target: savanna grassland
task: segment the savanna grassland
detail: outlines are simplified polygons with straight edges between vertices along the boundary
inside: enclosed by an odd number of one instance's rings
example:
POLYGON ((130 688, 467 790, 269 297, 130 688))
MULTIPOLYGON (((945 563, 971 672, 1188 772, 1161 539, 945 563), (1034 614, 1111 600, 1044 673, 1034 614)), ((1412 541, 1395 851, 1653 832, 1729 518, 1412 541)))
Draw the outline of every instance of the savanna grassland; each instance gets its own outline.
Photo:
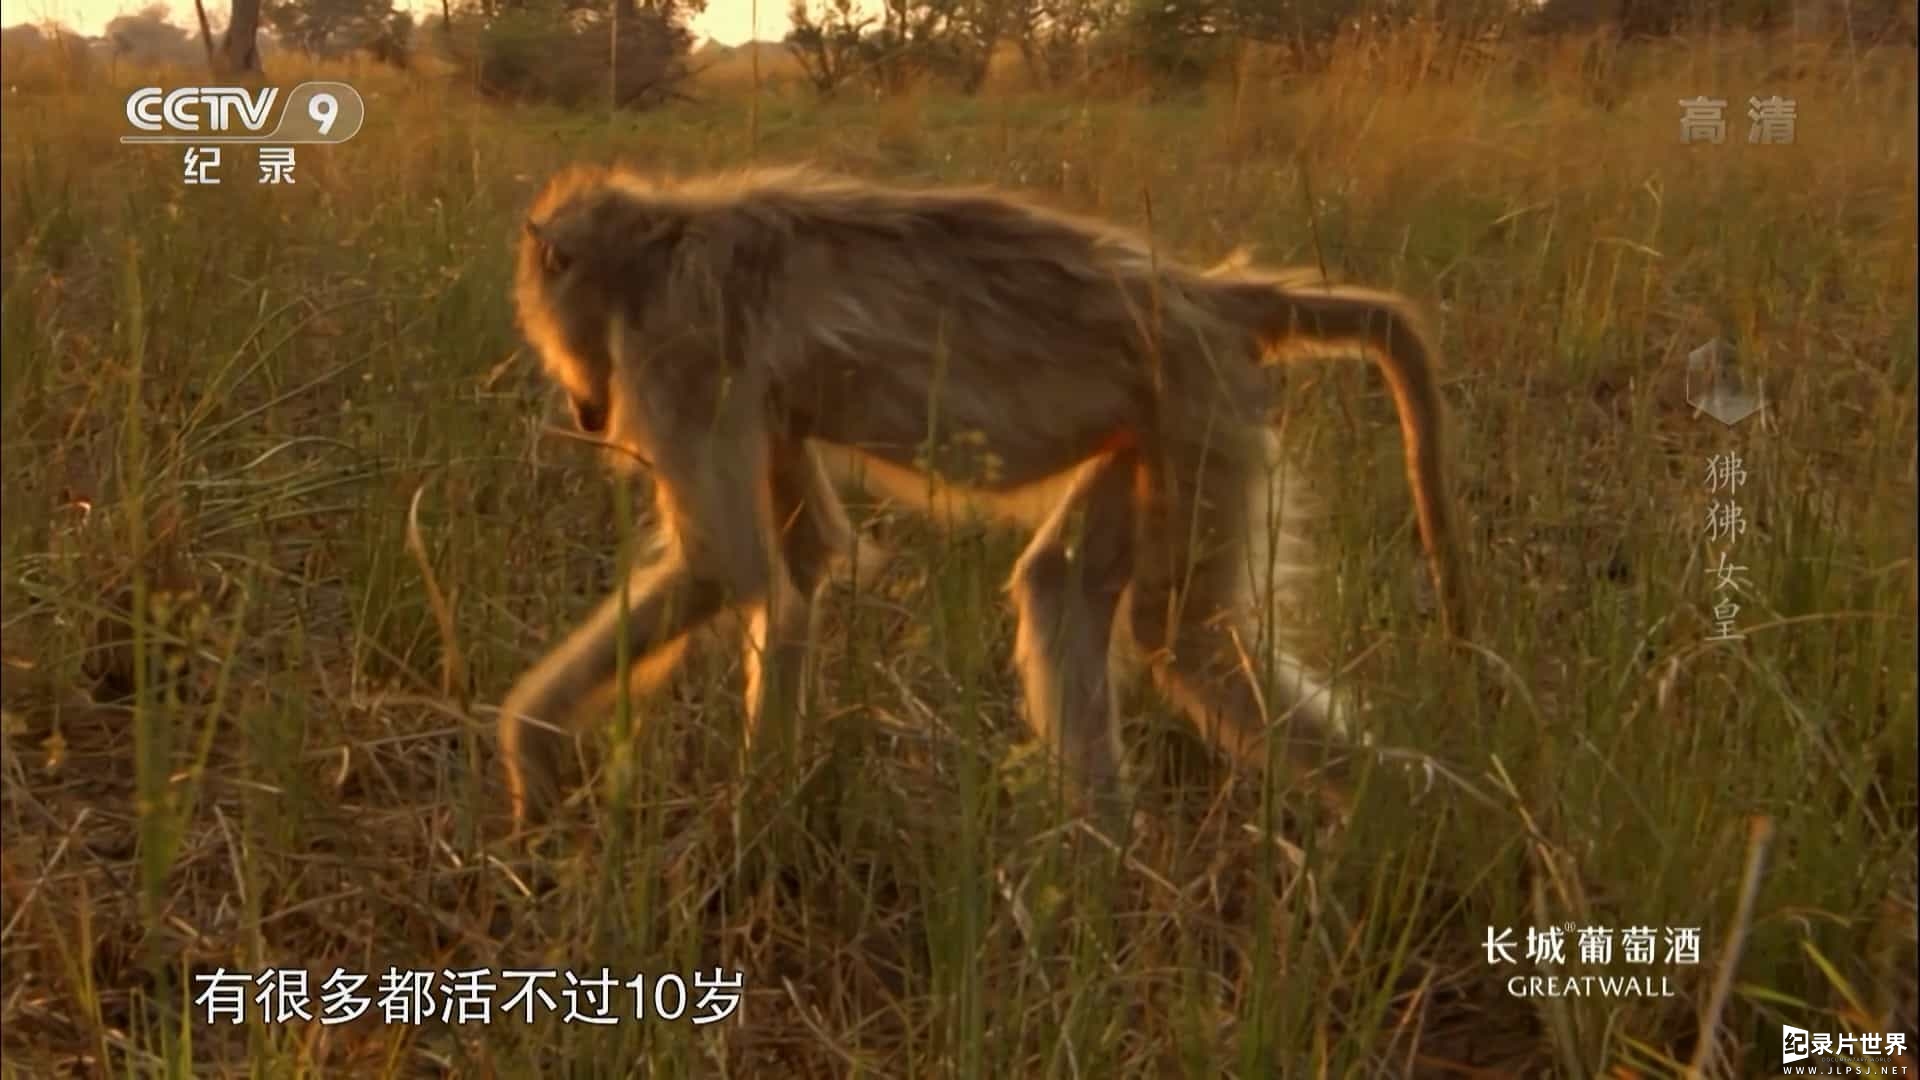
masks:
POLYGON ((179 149, 119 145, 131 72, 10 80, 3 117, 4 473, 4 874, 0 1031, 7 1075, 1153 1077, 1764 1075, 1779 1068, 1780 1027, 1913 1034, 1916 1026, 1915 56, 1728 38, 1626 48, 1595 40, 1525 45, 1470 61, 1416 38, 1361 42, 1312 77, 1248 68, 1206 90, 841 101, 720 91, 647 115, 582 115, 490 104, 443 80, 355 70, 370 116, 353 142, 300 150, 294 186, 256 185, 251 152, 230 147, 220 186, 183 185, 179 149), (769 834, 734 837, 740 674, 727 649, 702 649, 671 691, 634 705, 644 723, 563 834, 510 843, 490 710, 518 671, 609 588, 643 492, 610 484, 588 447, 543 433, 561 414, 513 331, 507 285, 519 211, 552 169, 580 158, 685 170, 802 159, 880 179, 998 184, 1147 228, 1168 256, 1210 262, 1236 245, 1416 297, 1439 330, 1457 446, 1457 503, 1483 612, 1473 649, 1442 645, 1423 589, 1390 399, 1366 369, 1320 364, 1291 371, 1275 413, 1322 495, 1318 575, 1302 646, 1364 695, 1375 740, 1427 768, 1375 772, 1349 828, 1319 827, 1296 789, 1233 781, 1151 696, 1130 701, 1130 745, 1143 811, 1124 853, 1099 845, 1055 810, 1018 713, 1002 584, 1020 538, 922 525, 884 505, 855 508, 897 557, 827 597, 809 774, 769 834), (621 1021, 381 1022, 206 1023, 188 1003, 195 974, 284 968, 329 973, 535 968, 593 972, 742 971, 746 989, 733 1016, 716 1023, 621 1021), (1588 963, 1527 957, 1526 927, 1699 927, 1698 963, 1588 963), (1718 334, 1766 381, 1765 413, 1728 428, 1686 404, 1685 353, 1718 334), (1512 975, 1647 975, 1658 996, 1514 996, 1512 975), (1708 458, 1739 455, 1744 533, 1710 540, 1708 458), (1748 143, 1745 99, 1780 94, 1798 103, 1793 144, 1748 143), (1710 642, 1719 553, 1744 567, 1737 643, 1710 642), (1728 98, 1726 143, 1682 144, 1678 98, 1728 98), (441 632, 406 528, 415 493, 426 564, 451 601, 453 635, 441 632), (1489 928, 1514 929, 1514 964, 1488 962, 1489 928))

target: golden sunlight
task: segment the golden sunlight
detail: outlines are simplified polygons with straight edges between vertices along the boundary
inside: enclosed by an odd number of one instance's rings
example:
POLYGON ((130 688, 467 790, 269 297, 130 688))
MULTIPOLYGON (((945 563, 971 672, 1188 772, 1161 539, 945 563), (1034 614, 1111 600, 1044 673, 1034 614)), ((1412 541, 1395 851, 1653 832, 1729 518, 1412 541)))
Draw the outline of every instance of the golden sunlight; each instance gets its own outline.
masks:
MULTIPOLYGON (((735 46, 751 39, 779 40, 788 30, 787 0, 759 0, 757 13, 754 0, 709 0, 708 9, 693 21, 695 36, 735 46)), ((134 0, 0 0, 0 25, 56 22, 85 35, 101 34, 107 23, 120 15, 133 14, 152 5, 134 0)), ((169 10, 171 20, 185 27, 195 24, 191 1, 159 4, 169 10)), ((437 10, 435 2, 413 3, 403 0, 396 5, 423 16, 437 10)), ((212 0, 208 11, 216 20, 224 14, 225 4, 220 0, 212 0)))

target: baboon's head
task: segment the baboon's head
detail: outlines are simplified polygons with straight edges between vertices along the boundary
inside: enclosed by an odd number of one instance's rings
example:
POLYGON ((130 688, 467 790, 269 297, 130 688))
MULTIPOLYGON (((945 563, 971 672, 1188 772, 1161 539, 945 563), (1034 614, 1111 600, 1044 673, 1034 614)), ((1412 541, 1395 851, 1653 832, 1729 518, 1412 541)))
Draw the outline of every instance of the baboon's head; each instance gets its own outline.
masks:
POLYGON ((607 340, 612 304, 598 272, 597 239, 591 234, 593 190, 584 189, 552 206, 545 197, 526 221, 520 243, 515 297, 519 323, 528 341, 538 353, 545 371, 566 391, 577 427, 588 435, 604 434, 611 397, 612 363, 607 340))
POLYGON ((520 238, 515 293, 518 318, 524 335, 539 354, 545 371, 567 392, 576 426, 588 435, 606 435, 614 409, 615 359, 610 344, 616 318, 633 315, 655 269, 645 264, 659 237, 661 218, 634 187, 633 179, 601 169, 573 169, 554 178, 535 201, 520 238))

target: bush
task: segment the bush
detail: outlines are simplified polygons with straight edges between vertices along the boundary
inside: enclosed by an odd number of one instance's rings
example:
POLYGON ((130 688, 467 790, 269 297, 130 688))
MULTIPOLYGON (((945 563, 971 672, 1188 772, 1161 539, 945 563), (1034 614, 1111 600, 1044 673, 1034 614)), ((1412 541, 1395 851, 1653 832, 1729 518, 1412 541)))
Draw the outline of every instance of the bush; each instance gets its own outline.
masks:
POLYGON ((682 96, 679 87, 688 75, 686 60, 691 35, 669 18, 651 10, 627 10, 619 16, 618 48, 613 48, 608 17, 595 13, 526 9, 500 12, 485 23, 475 36, 468 61, 477 86, 487 96, 573 107, 611 99, 619 106, 644 107, 682 96))

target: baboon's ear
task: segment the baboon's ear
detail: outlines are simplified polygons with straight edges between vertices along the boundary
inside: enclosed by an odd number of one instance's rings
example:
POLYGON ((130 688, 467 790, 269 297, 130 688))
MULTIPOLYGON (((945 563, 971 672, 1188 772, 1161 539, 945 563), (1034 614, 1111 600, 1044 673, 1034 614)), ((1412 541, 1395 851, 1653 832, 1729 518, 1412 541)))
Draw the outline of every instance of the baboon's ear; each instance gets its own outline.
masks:
POLYGON ((556 230, 549 225, 544 225, 529 219, 524 222, 524 228, 527 239, 537 247, 543 269, 549 274, 556 276, 565 272, 574 262, 574 255, 565 249, 566 245, 561 242, 556 230))

